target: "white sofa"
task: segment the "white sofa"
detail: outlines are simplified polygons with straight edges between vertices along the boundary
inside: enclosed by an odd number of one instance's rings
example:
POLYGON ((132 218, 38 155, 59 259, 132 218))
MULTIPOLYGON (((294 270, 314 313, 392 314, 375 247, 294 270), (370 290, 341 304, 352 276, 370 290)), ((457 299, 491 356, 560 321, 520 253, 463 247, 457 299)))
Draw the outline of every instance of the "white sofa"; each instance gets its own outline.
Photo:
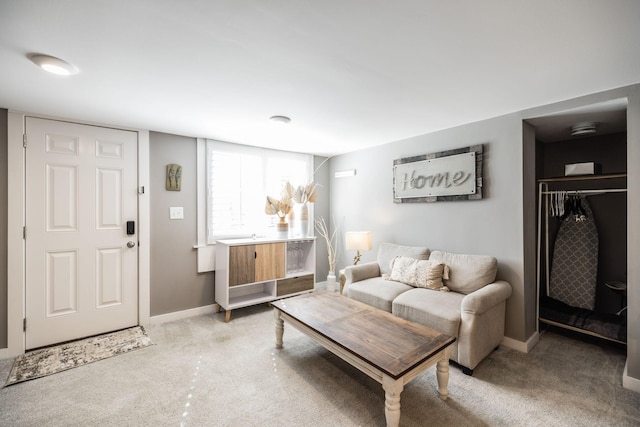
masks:
POLYGON ((458 254, 441 251, 431 251, 425 247, 412 247, 382 242, 379 247, 376 261, 345 268, 345 284, 342 292, 346 296, 392 313, 396 316, 428 326, 438 331, 455 337, 456 341, 452 347, 451 360, 460 365, 466 374, 472 375, 474 367, 499 345, 504 336, 506 300, 510 297, 512 290, 510 284, 504 281, 495 281, 497 270, 497 260, 491 256, 458 254), (443 264, 448 270, 448 277, 441 282, 445 287, 439 290, 413 286, 396 280, 399 272, 392 269, 397 256, 430 261, 419 265, 443 264), (389 279, 395 275, 395 280, 389 279))

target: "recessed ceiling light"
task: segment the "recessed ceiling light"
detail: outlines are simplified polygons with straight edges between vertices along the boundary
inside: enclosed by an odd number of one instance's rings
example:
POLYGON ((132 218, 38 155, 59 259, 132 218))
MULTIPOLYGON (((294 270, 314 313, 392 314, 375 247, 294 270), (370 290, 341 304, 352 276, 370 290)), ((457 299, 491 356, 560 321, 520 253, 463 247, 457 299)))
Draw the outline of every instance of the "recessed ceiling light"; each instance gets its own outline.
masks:
POLYGON ((75 74, 79 72, 78 68, 71 64, 61 59, 52 56, 40 54, 29 54, 28 57, 31 61, 43 69, 49 72, 54 74, 66 76, 75 74))
POLYGON ((286 124, 290 123, 291 119, 289 117, 277 115, 275 116, 270 117, 270 121, 274 122, 275 123, 286 124))

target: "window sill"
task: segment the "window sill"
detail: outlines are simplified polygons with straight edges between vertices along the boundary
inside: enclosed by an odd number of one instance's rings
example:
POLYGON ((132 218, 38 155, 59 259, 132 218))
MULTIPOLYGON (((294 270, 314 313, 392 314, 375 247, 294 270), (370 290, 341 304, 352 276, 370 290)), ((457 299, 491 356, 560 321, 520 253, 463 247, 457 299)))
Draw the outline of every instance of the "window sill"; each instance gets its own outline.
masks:
POLYGON ((215 270, 215 252, 216 244, 198 244, 193 246, 194 249, 197 250, 197 272, 200 273, 210 272, 215 270))

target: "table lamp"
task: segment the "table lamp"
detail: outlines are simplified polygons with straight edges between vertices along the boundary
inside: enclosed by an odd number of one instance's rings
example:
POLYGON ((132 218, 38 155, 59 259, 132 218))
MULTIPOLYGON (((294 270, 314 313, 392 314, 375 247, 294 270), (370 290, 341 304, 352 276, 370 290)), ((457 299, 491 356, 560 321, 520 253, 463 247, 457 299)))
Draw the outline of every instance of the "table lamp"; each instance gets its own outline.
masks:
POLYGON ((367 231, 362 231, 358 232, 346 232, 345 237, 347 250, 356 250, 356 255, 354 258, 354 266, 358 263, 361 257, 360 251, 371 250, 372 246, 371 232, 367 231))

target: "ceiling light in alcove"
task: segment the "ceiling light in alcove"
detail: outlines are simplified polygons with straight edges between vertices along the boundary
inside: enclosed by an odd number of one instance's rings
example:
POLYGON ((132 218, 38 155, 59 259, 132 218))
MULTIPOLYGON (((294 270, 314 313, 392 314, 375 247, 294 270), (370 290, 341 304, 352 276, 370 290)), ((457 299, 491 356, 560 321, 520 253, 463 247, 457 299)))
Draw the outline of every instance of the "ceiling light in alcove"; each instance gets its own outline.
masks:
POLYGON ((282 124, 286 124, 290 123, 291 119, 288 117, 286 116, 277 115, 270 117, 270 121, 274 123, 282 124))
POLYGON ((66 76, 70 75, 77 74, 79 71, 77 67, 63 60, 49 55, 37 54, 30 54, 26 56, 34 63, 43 69, 51 73, 59 75, 66 76))
POLYGON ((592 122, 586 121, 588 122, 581 122, 576 124, 571 127, 571 136, 579 136, 592 135, 597 132, 597 122, 592 122))

